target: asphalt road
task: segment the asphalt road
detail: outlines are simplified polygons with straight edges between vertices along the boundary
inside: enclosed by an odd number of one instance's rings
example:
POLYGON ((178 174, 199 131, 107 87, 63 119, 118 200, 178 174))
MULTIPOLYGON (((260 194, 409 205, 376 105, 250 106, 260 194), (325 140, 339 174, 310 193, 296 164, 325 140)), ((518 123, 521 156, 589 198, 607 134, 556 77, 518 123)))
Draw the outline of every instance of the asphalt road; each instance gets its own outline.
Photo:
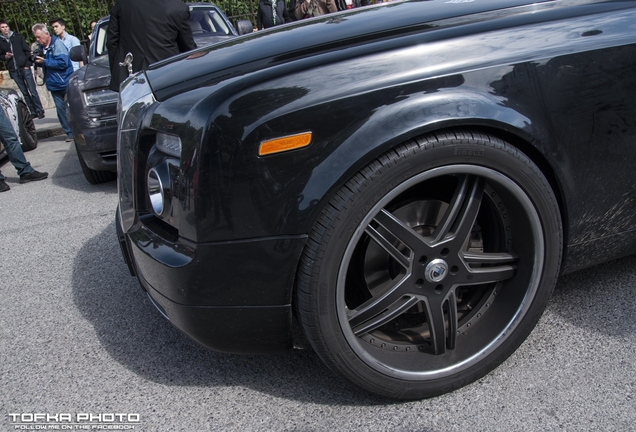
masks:
POLYGON ((0 194, 0 430, 35 430, 39 429, 123 426, 145 431, 265 431, 276 430, 311 431, 389 430, 404 431, 599 431, 636 431, 636 257, 629 257, 561 278, 549 307, 533 334, 507 362, 478 382, 453 393, 428 400, 404 403, 389 402, 359 392, 328 371, 311 351, 296 351, 287 355, 267 356, 228 355, 209 351, 188 340, 160 316, 128 273, 115 238, 114 213, 117 199, 115 182, 92 187, 83 178, 73 145, 58 138, 48 138, 26 156, 36 169, 51 173, 46 181, 21 185, 12 166, 6 160, 0 164, 12 191, 0 194), (130 414, 116 425, 108 415, 130 414), (43 423, 35 414, 50 415, 43 423))

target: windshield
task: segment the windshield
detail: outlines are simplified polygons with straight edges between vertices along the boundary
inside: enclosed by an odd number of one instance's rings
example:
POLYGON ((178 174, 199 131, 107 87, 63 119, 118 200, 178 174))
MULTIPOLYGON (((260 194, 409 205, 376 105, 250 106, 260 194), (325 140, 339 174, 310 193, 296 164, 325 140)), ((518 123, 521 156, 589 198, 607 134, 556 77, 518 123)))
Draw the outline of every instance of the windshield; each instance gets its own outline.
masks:
POLYGON ((195 8, 191 10, 190 17, 190 24, 194 38, 201 37, 231 35, 231 31, 224 20, 215 9, 195 8))
MULTIPOLYGON (((203 40, 212 36, 228 36, 233 35, 232 29, 230 28, 218 9, 207 7, 195 7, 191 8, 190 17, 190 25, 195 42, 199 39, 203 40)), ((106 34, 108 26, 108 20, 104 20, 96 29, 93 36, 94 46, 91 44, 91 56, 93 59, 107 54, 106 43, 106 34)), ((198 42, 197 45, 202 46, 198 42)))

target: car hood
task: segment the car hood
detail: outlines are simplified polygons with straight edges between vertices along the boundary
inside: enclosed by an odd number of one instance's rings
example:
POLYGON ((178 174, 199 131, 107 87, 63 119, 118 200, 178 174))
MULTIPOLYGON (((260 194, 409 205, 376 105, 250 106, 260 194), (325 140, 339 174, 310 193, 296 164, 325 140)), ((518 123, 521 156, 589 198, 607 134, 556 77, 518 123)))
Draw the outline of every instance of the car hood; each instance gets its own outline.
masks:
POLYGON ((242 36, 163 61, 153 64, 146 73, 157 100, 163 100, 175 95, 201 86, 210 85, 252 72, 329 52, 343 51, 345 47, 353 45, 364 45, 375 40, 389 40, 400 34, 416 33, 443 28, 460 28, 462 24, 468 24, 496 18, 497 11, 529 5, 540 7, 558 3, 558 0, 531 1, 525 0, 478 0, 470 2, 463 0, 415 0, 360 8, 326 15, 313 19, 303 20, 242 36))
MULTIPOLYGON (((83 75, 79 77, 83 83, 82 89, 85 91, 100 88, 108 87, 110 83, 110 79, 111 75, 108 55, 103 55, 93 60, 83 68, 83 75)), ((205 37, 197 36, 195 39, 196 44, 201 47, 228 40, 237 36, 232 35, 226 36, 215 36, 205 37)))
POLYGON ((82 68, 84 75, 79 77, 83 83, 82 89, 85 91, 100 88, 108 87, 110 83, 110 79, 111 75, 109 67, 108 55, 103 56, 95 59, 89 64, 82 68))

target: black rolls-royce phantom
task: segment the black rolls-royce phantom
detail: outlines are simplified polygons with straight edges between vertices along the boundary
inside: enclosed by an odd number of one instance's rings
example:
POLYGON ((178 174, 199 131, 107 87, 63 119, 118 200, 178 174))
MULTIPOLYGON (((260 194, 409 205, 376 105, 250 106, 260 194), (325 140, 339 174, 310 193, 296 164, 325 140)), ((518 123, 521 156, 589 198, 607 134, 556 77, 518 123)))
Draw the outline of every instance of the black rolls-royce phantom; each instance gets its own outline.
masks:
POLYGON ((636 249, 636 37, 636 1, 586 0, 433 0, 393 2, 331 14, 233 39, 153 66, 129 80, 120 95, 117 228, 125 260, 157 308, 178 328, 203 345, 216 350, 241 353, 282 352, 304 338, 330 368, 359 387, 382 396, 406 399, 438 395, 475 381, 505 360, 527 338, 544 310, 559 275, 633 253, 636 249))

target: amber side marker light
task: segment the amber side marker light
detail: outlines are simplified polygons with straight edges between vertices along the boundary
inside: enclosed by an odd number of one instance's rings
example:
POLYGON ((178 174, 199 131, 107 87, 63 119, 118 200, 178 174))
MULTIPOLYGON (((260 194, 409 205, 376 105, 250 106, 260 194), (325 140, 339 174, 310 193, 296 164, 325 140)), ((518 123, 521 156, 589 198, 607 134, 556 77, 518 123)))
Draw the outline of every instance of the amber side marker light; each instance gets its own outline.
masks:
POLYGON ((259 156, 264 156, 292 150, 305 147, 311 143, 312 134, 310 131, 305 133, 297 134, 265 141, 261 142, 259 149, 259 156))

